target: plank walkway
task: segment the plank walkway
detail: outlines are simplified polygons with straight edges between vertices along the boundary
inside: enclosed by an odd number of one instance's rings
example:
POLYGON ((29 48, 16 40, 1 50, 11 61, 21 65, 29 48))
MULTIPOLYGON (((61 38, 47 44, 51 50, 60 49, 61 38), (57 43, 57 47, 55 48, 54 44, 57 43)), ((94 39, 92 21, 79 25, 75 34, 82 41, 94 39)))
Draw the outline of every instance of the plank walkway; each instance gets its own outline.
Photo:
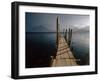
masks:
POLYGON ((68 44, 63 36, 59 36, 58 41, 59 39, 58 43, 58 47, 57 52, 55 59, 53 59, 51 66, 51 67, 62 66, 74 66, 78 65, 76 62, 76 60, 72 52, 71 51, 69 46, 68 45, 68 44))

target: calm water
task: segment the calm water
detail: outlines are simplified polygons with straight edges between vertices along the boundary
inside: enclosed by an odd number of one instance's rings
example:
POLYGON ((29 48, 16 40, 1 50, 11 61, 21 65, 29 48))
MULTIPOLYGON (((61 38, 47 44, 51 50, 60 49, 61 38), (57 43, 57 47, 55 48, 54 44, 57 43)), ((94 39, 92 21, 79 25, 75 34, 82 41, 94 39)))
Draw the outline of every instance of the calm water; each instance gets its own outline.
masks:
POLYGON ((89 63, 89 32, 83 32, 81 33, 73 33, 72 38, 72 42, 71 47, 75 57, 78 59, 80 59, 80 61, 78 61, 78 64, 83 65, 88 65, 89 63))
MULTIPOLYGON (((50 56, 54 55, 56 52, 56 33, 26 33, 26 68, 37 67, 48 67, 50 64, 51 60, 50 56)), ((73 52, 75 57, 78 59, 80 60, 76 62, 81 65, 85 65, 89 64, 89 33, 74 33, 72 36, 72 41, 71 46, 72 52, 73 52)))
POLYGON ((46 67, 50 66, 51 60, 51 58, 50 57, 55 54, 56 54, 56 34, 54 33, 26 33, 26 66, 27 68, 36 67, 46 67))

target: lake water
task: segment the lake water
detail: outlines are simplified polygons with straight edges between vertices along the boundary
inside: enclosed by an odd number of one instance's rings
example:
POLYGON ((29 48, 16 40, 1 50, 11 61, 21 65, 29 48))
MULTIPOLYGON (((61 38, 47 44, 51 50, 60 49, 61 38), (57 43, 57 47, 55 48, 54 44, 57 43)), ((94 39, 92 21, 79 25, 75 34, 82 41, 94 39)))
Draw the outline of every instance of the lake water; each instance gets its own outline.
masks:
POLYGON ((37 67, 46 67, 50 66, 51 60, 51 58, 50 57, 55 54, 56 54, 56 33, 49 33, 43 32, 45 33, 26 33, 26 68, 37 67))
POLYGON ((78 64, 83 65, 89 65, 89 32, 81 32, 77 33, 73 33, 72 36, 72 42, 71 46, 73 53, 76 58, 80 60, 79 62, 78 60, 78 64))
MULTIPOLYGON (((49 67, 50 63, 51 63, 51 59, 50 57, 55 54, 56 54, 56 33, 26 33, 26 68, 39 67, 49 67)), ((88 65, 89 63, 89 33, 74 33, 73 32, 72 37, 71 49, 76 59, 79 59, 79 61, 77 61, 78 64, 83 65, 88 65)))

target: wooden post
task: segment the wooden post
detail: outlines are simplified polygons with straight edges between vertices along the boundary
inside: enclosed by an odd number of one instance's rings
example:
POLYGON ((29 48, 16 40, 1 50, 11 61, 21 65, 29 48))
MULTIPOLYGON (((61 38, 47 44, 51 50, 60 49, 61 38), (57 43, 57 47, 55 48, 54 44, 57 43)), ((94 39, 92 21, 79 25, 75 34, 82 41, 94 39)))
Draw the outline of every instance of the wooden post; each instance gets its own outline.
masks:
POLYGON ((68 34, 68 46, 70 42, 70 29, 69 27, 68 34))
POLYGON ((58 17, 57 16, 56 27, 57 30, 56 35, 56 44, 58 49, 58 33, 59 35, 58 26, 59 23, 58 22, 58 17))
POLYGON ((63 35, 65 38, 65 29, 63 29, 63 35))
POLYGON ((72 38, 72 28, 71 31, 71 35, 70 40, 70 44, 71 46, 72 38))
POLYGON ((68 37, 68 45, 70 46, 71 45, 72 33, 72 29, 69 28, 68 37))
POLYGON ((65 39, 67 42, 67 30, 66 28, 65 35, 65 39))

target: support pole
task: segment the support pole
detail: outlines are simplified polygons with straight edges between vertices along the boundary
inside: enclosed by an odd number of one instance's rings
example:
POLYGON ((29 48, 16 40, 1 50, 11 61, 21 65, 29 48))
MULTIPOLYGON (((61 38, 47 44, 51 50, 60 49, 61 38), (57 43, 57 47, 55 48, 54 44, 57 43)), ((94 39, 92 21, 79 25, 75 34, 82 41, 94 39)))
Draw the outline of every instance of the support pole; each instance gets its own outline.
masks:
POLYGON ((58 49, 58 33, 59 35, 58 27, 59 23, 58 22, 58 18, 57 16, 56 28, 57 29, 56 36, 56 43, 58 49))

